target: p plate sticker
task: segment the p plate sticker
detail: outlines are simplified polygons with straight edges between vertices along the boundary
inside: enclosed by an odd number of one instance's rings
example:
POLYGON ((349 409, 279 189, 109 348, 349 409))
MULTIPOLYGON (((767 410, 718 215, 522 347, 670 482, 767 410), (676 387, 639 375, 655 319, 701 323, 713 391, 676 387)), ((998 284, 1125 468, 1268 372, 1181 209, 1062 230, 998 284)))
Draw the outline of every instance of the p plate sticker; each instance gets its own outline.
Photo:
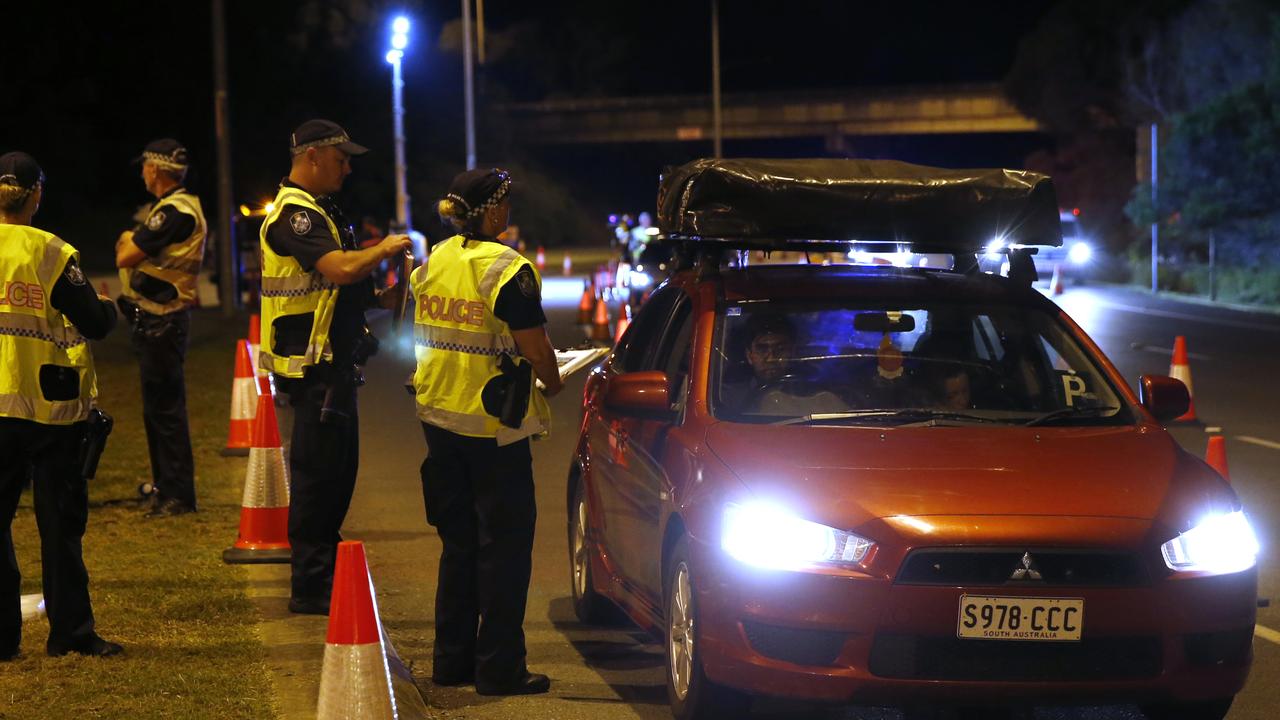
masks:
POLYGON ((310 217, 305 210, 294 213, 289 220, 293 232, 297 235, 304 235, 311 230, 312 225, 310 217))
POLYGON ((1085 381, 1077 375, 1071 374, 1065 374, 1061 376, 1063 384, 1065 401, 1068 407, 1075 407, 1075 399, 1078 397, 1088 396, 1087 387, 1085 381))

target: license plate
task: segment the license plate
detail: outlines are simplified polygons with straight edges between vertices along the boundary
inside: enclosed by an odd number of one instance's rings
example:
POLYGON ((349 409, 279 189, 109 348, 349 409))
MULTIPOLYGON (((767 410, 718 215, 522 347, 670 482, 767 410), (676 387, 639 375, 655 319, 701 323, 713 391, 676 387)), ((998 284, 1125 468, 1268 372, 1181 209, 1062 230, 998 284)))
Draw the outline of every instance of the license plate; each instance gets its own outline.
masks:
POLYGON ((963 594, 960 598, 956 637, 970 639, 1023 640, 1034 641, 1077 641, 1081 639, 1084 605, 1084 598, 1052 598, 992 596, 963 594))

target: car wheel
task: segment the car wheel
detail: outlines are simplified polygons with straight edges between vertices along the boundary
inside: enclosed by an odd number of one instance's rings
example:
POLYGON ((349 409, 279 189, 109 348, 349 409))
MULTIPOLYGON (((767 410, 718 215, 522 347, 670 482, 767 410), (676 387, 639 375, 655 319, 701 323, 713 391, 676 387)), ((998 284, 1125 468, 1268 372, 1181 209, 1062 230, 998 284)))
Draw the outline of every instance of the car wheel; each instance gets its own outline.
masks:
POLYGON ((1149 720, 1224 720, 1232 704, 1234 697, 1229 698, 1198 702, 1180 703, 1172 703, 1142 706, 1141 710, 1149 720))
POLYGON ((593 582, 591 573, 592 549, 586 538, 587 506, 585 483, 579 478, 576 487, 574 505, 570 516, 569 529, 569 543, 572 596, 575 614, 581 622, 591 624, 607 624, 612 618, 607 599, 597 593, 593 588, 593 582))
POLYGON ((743 715, 749 710, 751 701, 749 695, 712 683, 703 672, 698 647, 697 602, 688 554, 688 539, 681 538, 671 552, 664 584, 667 681, 668 694, 672 712, 676 720, 710 720, 714 718, 731 718, 743 715))

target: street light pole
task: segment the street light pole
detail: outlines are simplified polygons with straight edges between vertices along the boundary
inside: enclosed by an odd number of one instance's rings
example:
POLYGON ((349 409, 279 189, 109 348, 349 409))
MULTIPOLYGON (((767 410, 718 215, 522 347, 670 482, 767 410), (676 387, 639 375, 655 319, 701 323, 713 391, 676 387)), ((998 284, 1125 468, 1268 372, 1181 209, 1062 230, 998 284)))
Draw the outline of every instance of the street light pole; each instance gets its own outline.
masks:
POLYGON ((397 16, 392 25, 393 34, 391 40, 392 49, 387 53, 387 60, 392 66, 392 103, 396 199, 396 218, 400 231, 408 231, 411 226, 410 210, 406 176, 403 92, 402 64, 403 54, 408 42, 407 34, 410 27, 409 19, 397 16))
POLYGON ((722 120, 720 72, 719 13, 719 0, 711 0, 712 50, 712 66, 713 134, 714 157, 718 159, 723 156, 722 147, 722 120))
POLYGON ((471 0, 462 0, 462 23, 464 66, 464 102, 465 116, 466 170, 474 169, 476 165, 475 133, 474 124, 474 102, 472 56, 471 0))
POLYGON ((230 148, 227 73, 225 9, 223 0, 213 0, 211 5, 214 64, 215 131, 217 142, 218 192, 218 216, 217 220, 218 246, 219 296, 222 317, 230 318, 240 306, 239 281, 239 252, 232 219, 231 154, 230 148))

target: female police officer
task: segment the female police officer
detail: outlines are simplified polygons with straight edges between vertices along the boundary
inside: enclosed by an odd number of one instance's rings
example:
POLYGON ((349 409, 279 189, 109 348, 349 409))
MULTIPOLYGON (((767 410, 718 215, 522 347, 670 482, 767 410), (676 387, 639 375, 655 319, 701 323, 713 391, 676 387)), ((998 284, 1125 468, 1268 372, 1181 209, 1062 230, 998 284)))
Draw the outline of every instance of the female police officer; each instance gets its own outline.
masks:
POLYGON ((459 233, 434 247, 428 263, 412 273, 417 364, 412 384, 429 451, 421 470, 428 523, 436 527, 443 543, 437 586, 433 681, 446 686, 475 682, 477 693, 490 695, 546 693, 551 681, 544 675, 528 673, 522 624, 527 600, 536 513, 529 437, 549 430, 550 412, 545 399, 563 388, 541 305, 539 276, 527 259, 495 239, 508 225, 512 179, 505 170, 470 170, 457 176, 438 208, 441 218, 459 233), (546 385, 545 393, 534 389, 532 373, 546 385))
POLYGON ((49 623, 48 655, 116 656, 122 647, 96 635, 81 544, 88 518, 87 484, 80 455, 85 426, 97 394, 93 357, 86 340, 104 338, 118 319, 112 301, 95 294, 78 265, 78 251, 52 234, 30 226, 43 194, 45 176, 33 158, 24 153, 13 152, 0 156, 0 314, 0 662, 18 655, 21 628, 20 579, 11 536, 11 525, 26 476, 30 473, 41 546, 44 593, 49 623))

